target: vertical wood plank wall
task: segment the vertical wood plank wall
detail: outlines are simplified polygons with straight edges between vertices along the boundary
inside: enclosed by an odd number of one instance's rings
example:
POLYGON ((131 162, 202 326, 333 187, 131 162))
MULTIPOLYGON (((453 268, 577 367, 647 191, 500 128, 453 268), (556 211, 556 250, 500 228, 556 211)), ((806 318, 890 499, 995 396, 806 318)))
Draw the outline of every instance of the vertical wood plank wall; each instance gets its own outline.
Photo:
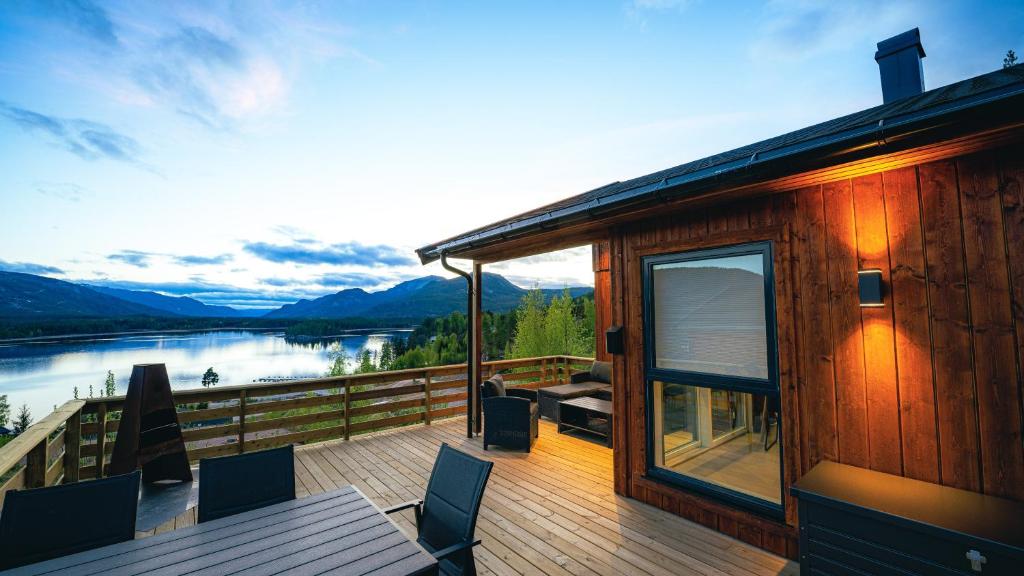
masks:
MULTIPOLYGON (((791 432, 782 438, 787 485, 824 459, 1024 501, 1024 457, 1022 383, 1024 356, 1024 147, 1010 147, 696 210, 689 209, 615 229, 611 246, 621 245, 621 252, 611 251, 609 285, 622 281, 619 291, 596 289, 598 299, 611 292, 622 306, 609 305, 609 323, 626 325, 626 355, 617 358, 616 375, 626 379, 617 407, 627 438, 619 461, 629 469, 617 472, 627 494, 783 555, 796 556, 795 503, 787 496, 787 526, 645 479, 645 431, 640 256, 666 248, 726 245, 756 238, 759 232, 784 234, 789 246, 781 275, 776 257, 777 284, 787 282, 786 297, 777 299, 780 355, 792 355, 792 367, 781 378, 785 422, 791 432), (884 308, 860 308, 858 299, 857 270, 880 268, 886 289, 884 308)), ((601 282, 598 257, 609 250, 595 243, 595 281, 601 282)))

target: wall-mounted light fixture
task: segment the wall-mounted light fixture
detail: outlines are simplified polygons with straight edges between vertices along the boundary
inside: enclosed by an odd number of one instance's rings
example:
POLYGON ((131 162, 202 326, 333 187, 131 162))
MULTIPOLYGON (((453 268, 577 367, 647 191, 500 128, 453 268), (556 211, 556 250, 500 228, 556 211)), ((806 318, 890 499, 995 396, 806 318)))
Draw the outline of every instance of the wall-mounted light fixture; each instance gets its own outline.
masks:
POLYGON ((877 269, 858 270, 859 298, 861 307, 884 307, 882 279, 882 271, 877 269))

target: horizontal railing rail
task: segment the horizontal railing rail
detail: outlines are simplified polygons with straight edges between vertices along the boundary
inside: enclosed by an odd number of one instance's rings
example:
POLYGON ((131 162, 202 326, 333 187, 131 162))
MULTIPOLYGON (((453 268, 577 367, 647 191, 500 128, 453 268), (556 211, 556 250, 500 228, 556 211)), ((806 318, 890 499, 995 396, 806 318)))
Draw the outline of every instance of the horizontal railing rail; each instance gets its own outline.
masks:
MULTIPOLYGON (((419 423, 428 424, 436 420, 466 413, 466 364, 461 364, 333 377, 172 391, 190 461, 290 444, 324 441, 419 423)), ((105 475, 118 430, 124 396, 72 400, 0 449, 0 497, 6 489, 39 486, 105 475), (40 477, 40 443, 47 438, 45 469, 40 477)), ((499 372, 510 387, 539 388, 568 382, 571 372, 588 367, 592 359, 572 356, 550 356, 544 357, 488 361, 481 364, 484 379, 499 372)))

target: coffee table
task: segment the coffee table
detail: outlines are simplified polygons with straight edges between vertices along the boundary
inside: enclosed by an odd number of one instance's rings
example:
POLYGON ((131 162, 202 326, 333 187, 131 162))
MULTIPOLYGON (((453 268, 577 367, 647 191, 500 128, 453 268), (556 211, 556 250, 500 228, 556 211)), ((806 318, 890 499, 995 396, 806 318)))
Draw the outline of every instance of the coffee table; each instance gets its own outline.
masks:
POLYGON ((613 444, 613 426, 612 403, 609 401, 591 397, 580 397, 559 402, 558 427, 558 433, 573 429, 583 431, 603 437, 607 446, 611 448, 613 444))
POLYGON ((540 415, 553 421, 558 422, 559 402, 580 397, 593 395, 601 391, 611 391, 611 385, 597 382, 583 382, 581 383, 573 383, 543 388, 538 389, 538 399, 540 415))

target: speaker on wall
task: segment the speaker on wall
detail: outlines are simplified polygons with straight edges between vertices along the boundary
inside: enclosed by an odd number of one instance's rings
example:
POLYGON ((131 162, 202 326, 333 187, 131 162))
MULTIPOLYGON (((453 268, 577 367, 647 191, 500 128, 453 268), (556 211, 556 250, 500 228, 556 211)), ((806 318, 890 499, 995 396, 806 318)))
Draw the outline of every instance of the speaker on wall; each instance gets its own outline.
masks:
POLYGON ((606 342, 606 351, 610 354, 624 354, 624 336, 622 326, 612 326, 606 330, 605 336, 606 342))

